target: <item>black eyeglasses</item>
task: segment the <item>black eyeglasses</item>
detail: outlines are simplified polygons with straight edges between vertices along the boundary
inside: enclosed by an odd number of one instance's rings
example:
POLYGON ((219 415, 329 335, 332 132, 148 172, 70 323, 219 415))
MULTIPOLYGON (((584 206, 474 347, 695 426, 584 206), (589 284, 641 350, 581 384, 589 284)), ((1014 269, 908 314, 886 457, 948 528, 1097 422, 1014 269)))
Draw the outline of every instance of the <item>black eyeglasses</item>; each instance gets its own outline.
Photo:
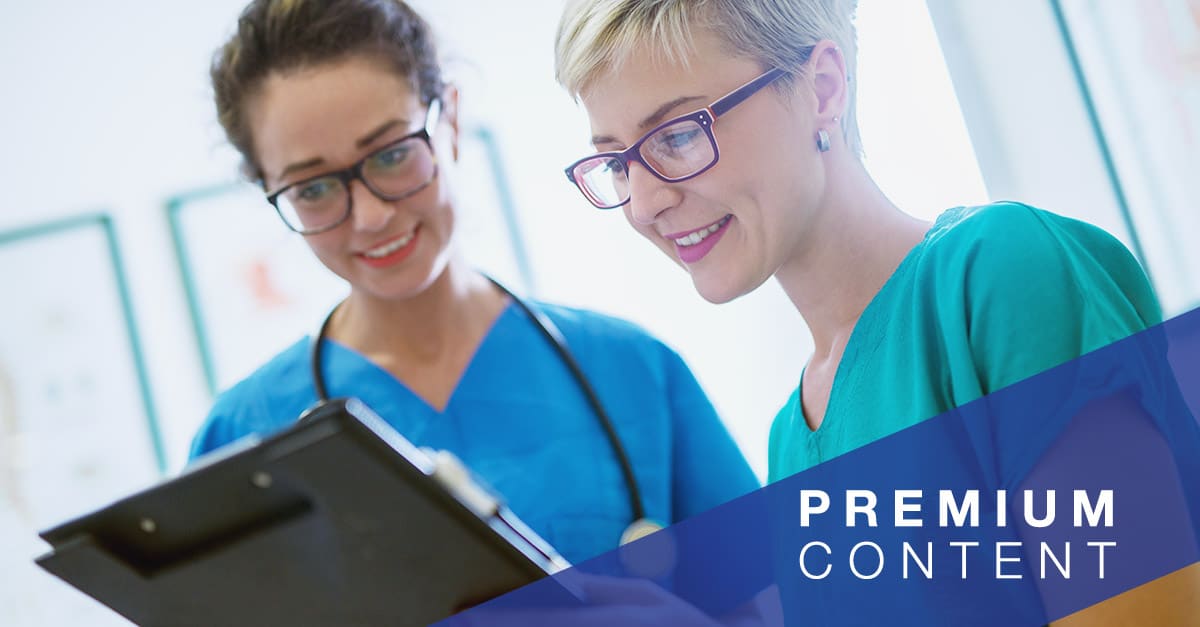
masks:
POLYGON ((398 201, 418 193, 433 181, 437 173, 436 161, 431 142, 432 132, 440 115, 440 103, 433 99, 427 111, 424 127, 395 141, 368 155, 348 168, 315 176, 286 186, 267 195, 267 200, 275 209, 288 228, 302 235, 312 235, 336 228, 350 217, 352 210, 352 197, 349 190, 350 182, 358 180, 377 197, 385 201, 398 201))
POLYGON ((700 110, 664 122, 644 135, 626 150, 600 153, 579 160, 565 169, 566 176, 595 207, 602 209, 612 209, 626 204, 630 199, 628 166, 630 161, 637 161, 660 180, 671 183, 684 181, 698 176, 715 165, 720 157, 712 127, 717 119, 771 83, 786 75, 783 69, 771 69, 700 110))

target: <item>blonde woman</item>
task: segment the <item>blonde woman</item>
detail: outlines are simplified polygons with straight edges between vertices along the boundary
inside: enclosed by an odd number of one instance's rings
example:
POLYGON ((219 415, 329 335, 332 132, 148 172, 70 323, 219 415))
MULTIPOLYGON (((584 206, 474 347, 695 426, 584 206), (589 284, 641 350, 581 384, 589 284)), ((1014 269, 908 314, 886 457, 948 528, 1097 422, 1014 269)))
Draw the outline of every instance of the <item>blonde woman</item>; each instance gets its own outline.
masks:
MULTIPOLYGON (((1152 288, 1137 261, 1118 241, 1096 227, 1015 202, 949 209, 931 225, 902 212, 879 189, 863 166, 855 114, 856 52, 853 0, 576 0, 567 6, 556 40, 557 79, 587 109, 595 151, 566 167, 566 175, 596 209, 621 209, 632 227, 690 275, 697 291, 712 303, 729 302, 773 278, 779 282, 813 335, 815 349, 771 430, 769 464, 771 481, 797 473, 1154 325, 1162 319, 1152 288)), ((1160 617, 1154 624, 1184 624, 1200 615, 1200 597, 1171 591, 1180 581, 1200 585, 1200 570, 1193 567, 1079 614, 1070 620, 1103 621, 1117 615, 1160 617)))

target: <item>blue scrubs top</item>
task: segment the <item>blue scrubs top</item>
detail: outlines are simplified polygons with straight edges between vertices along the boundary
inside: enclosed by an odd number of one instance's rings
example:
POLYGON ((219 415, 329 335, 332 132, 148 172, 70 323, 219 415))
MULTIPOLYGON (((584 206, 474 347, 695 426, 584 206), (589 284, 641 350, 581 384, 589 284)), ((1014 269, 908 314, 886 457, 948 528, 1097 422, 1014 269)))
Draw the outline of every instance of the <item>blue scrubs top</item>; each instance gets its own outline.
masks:
MULTIPOLYGON (((632 520, 627 488, 608 439, 570 371, 525 312, 510 302, 482 342, 443 412, 438 412, 391 375, 356 352, 326 339, 322 368, 330 397, 357 396, 415 445, 452 451, 503 496, 511 509, 573 564, 617 547, 621 533, 632 520)), ((568 346, 601 399, 630 458, 648 517, 671 524, 758 488, 758 481, 688 368, 674 351, 630 323, 588 311, 538 304, 564 334, 568 346)), ((192 458, 251 434, 266 435, 286 427, 317 400, 309 366, 310 340, 305 337, 220 396, 192 444, 192 458)))

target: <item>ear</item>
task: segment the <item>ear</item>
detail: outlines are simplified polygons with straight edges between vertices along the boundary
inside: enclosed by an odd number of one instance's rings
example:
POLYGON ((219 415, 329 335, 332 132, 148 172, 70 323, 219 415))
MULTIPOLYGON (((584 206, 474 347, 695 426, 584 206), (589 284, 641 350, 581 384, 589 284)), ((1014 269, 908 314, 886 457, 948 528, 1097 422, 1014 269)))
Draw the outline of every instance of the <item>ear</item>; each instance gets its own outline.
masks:
POLYGON ((844 117, 849 95, 847 73, 843 54, 836 44, 828 40, 821 40, 815 47, 806 65, 815 97, 815 123, 818 128, 834 128, 839 125, 836 121, 844 117))
POLYGON ((442 121, 450 127, 450 132, 453 159, 457 163, 459 156, 459 142, 460 132, 459 109, 459 90, 455 84, 447 84, 443 90, 441 97, 442 114, 442 121))

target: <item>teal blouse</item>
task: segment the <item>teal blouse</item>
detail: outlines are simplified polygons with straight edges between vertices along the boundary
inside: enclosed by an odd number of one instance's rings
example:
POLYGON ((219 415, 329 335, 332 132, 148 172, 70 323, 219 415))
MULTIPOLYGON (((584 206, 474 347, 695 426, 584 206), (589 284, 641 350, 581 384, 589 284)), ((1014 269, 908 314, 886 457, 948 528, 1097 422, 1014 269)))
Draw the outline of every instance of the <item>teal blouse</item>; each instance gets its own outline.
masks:
POLYGON ((807 427, 798 386, 772 424, 769 453, 770 482, 801 471, 1161 322, 1161 311, 1145 273, 1123 244, 1101 229, 1022 204, 1003 202, 979 207, 959 207, 943 213, 864 310, 849 339, 834 378, 825 416, 817 430, 807 427))

